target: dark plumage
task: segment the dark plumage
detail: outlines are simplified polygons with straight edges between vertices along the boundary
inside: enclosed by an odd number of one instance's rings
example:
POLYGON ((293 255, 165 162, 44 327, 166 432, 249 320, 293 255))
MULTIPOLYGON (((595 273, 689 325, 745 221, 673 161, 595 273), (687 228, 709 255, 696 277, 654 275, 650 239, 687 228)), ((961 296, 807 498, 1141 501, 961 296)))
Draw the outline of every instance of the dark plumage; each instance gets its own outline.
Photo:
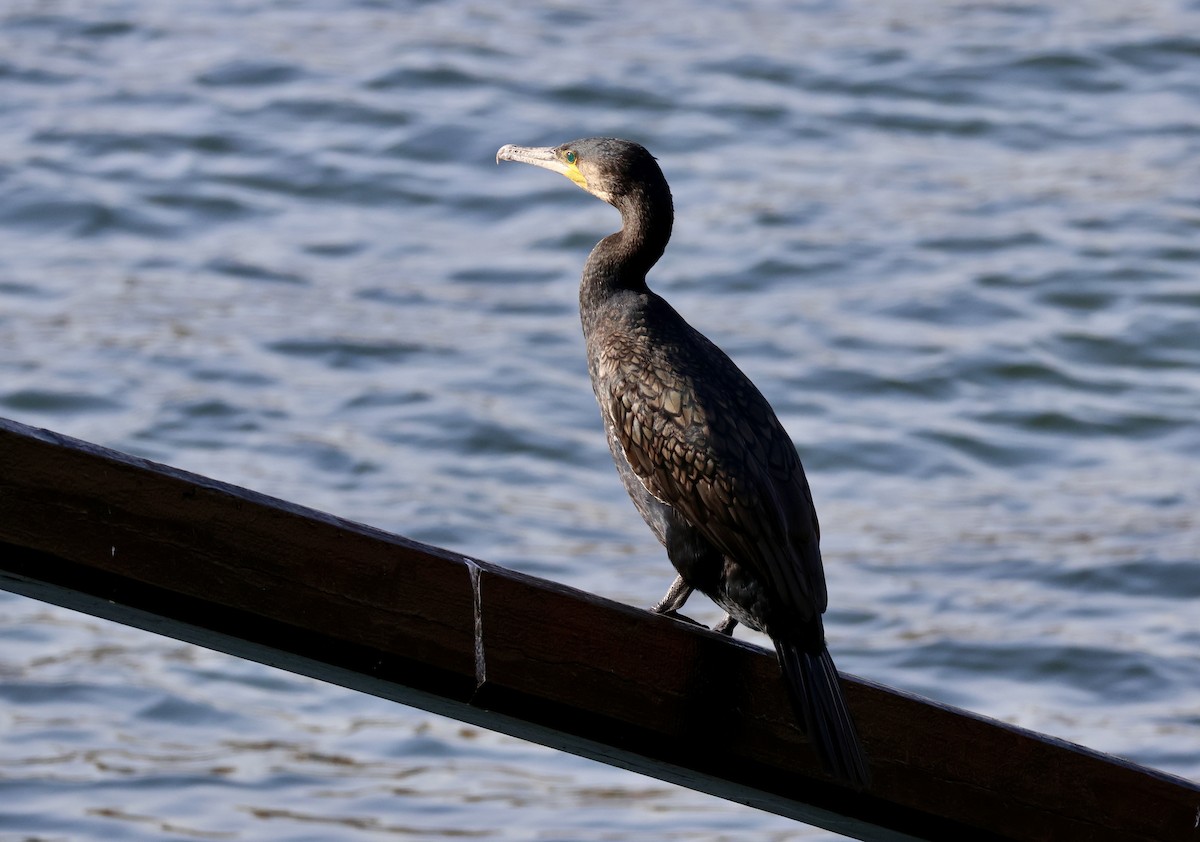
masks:
POLYGON ((591 377, 618 472, 636 507, 667 550, 678 577, 655 611, 673 614, 696 588, 728 612, 717 630, 729 633, 738 622, 772 637, 784 673, 790 702, 827 770, 857 788, 869 785, 867 763, 824 639, 822 616, 828 602, 819 546, 819 526, 805 474, 793 444, 765 397, 722 351, 692 327, 663 299, 646 287, 646 274, 664 252, 673 224, 672 196, 656 160, 639 144, 612 138, 587 138, 551 148, 502 147, 496 160, 521 161, 558 172, 621 211, 623 228, 600 241, 586 261, 580 289, 580 305, 591 377))

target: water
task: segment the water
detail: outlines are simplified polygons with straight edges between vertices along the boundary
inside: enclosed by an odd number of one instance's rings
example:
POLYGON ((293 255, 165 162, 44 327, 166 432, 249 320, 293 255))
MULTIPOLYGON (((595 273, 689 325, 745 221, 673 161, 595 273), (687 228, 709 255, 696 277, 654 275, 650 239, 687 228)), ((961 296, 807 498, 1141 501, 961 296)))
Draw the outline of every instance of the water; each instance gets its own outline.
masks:
MULTIPOLYGON (((676 237, 651 280, 690 320, 725 347, 770 397, 802 451, 822 518, 830 591, 829 640, 842 669, 1192 778, 1200 777, 1200 522, 1200 247, 1200 11, 1195 4, 913 2, 505 7, 494 3, 213 2, 202 4, 9 0, 0 10, 0 413, 624 600, 649 605, 672 578, 660 549, 628 503, 610 465, 585 371, 575 305, 577 275, 590 245, 617 225, 614 211, 544 171, 492 163, 502 143, 549 144, 592 133, 633 136, 657 154, 676 194, 676 237)), ((19 598, 0 595, 0 835, 5 839, 646 839, 830 838, 785 820, 376 700, 19 598)))

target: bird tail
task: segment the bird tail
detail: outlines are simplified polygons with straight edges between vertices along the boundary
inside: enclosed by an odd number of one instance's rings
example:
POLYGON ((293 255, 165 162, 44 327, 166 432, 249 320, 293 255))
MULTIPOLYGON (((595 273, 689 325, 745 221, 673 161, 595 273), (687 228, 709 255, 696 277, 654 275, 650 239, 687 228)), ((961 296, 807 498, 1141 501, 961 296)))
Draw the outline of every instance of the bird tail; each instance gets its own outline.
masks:
POLYGON ((796 643, 777 639, 775 646, 783 672, 790 701, 799 721, 827 772, 861 790, 869 787, 870 777, 863 748, 843 694, 837 669, 826 647, 822 645, 819 653, 807 652, 796 643))

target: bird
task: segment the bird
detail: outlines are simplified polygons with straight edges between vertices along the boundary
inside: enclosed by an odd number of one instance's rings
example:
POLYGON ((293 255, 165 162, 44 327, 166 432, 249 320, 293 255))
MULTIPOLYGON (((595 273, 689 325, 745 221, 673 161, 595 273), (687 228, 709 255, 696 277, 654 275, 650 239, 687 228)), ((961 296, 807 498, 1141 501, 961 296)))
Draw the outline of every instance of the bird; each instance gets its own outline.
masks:
POLYGON ((694 328, 665 299, 647 287, 647 274, 666 250, 674 222, 673 197, 657 160, 640 144, 619 138, 593 136, 552 147, 502 146, 495 161, 521 162, 559 173, 620 212, 621 230, 602 238, 587 258, 580 283, 579 302, 590 376, 620 479, 639 512, 664 547, 677 575, 663 598, 650 610, 675 617, 693 592, 699 590, 726 612, 713 630, 730 635, 738 623, 771 637, 791 706, 827 774, 861 791, 870 787, 869 765, 826 643, 822 618, 828 599, 819 541, 820 529, 808 481, 793 442, 764 395, 720 348, 694 328))

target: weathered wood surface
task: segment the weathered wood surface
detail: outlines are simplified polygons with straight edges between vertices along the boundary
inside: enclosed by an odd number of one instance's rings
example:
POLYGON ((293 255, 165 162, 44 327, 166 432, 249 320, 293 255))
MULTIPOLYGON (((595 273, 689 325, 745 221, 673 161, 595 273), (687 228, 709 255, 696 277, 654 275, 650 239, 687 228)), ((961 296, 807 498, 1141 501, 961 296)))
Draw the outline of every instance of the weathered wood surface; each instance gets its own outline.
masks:
POLYGON ((790 716, 773 654, 698 628, 192 474, 0 419, 0 588, 422 708, 865 839, 1200 840, 1200 785, 847 676, 847 693, 870 758, 875 785, 869 794, 857 794, 825 778, 790 716))

